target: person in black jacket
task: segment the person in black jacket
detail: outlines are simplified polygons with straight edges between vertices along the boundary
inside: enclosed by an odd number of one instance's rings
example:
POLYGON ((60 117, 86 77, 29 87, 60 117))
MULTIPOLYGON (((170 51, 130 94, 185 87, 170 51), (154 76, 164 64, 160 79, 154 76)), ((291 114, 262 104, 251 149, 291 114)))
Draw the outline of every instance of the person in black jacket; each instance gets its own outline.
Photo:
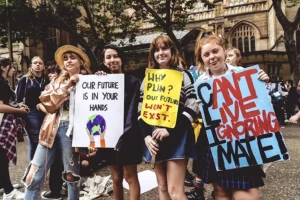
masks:
POLYGON ((44 70, 45 68, 43 60, 38 56, 34 56, 31 61, 31 66, 28 71, 26 75, 19 79, 16 95, 17 93, 17 98, 18 102, 22 102, 28 106, 30 110, 25 120, 26 122, 26 129, 28 137, 28 156, 30 162, 33 158, 38 145, 40 128, 41 128, 45 114, 37 109, 36 107, 40 102, 39 96, 43 90, 44 92, 45 86, 50 82, 46 78, 44 70))
MULTIPOLYGON (((102 156, 97 157, 107 161, 112 175, 113 185, 114 199, 119 200, 123 200, 123 187, 122 183, 124 178, 127 182, 129 186, 130 195, 130 199, 140 199, 140 186, 137 175, 137 165, 142 162, 142 139, 137 120, 138 106, 140 85, 140 81, 136 78, 128 74, 124 74, 125 76, 124 122, 124 132, 119 139, 115 148, 97 149, 102 156)), ((119 74, 124 73, 124 69, 126 60, 125 54, 122 49, 115 45, 110 44, 105 46, 101 56, 102 63, 107 67, 109 73, 114 74, 119 74)), ((95 74, 104 75, 107 73, 100 71, 95 74)))
POLYGON ((294 87, 293 80, 287 80, 286 83, 288 90, 287 100, 286 109, 287 115, 287 119, 290 119, 291 116, 294 115, 295 109, 297 104, 298 96, 297 94, 296 87, 294 87))

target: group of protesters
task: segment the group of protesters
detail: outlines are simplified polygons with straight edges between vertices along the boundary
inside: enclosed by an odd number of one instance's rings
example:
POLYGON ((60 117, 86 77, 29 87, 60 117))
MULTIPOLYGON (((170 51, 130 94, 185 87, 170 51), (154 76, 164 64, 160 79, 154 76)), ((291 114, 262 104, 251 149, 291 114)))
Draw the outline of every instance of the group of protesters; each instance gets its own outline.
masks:
MULTIPOLYGON (((183 74, 177 120, 174 128, 155 127, 146 123, 140 116, 144 93, 144 80, 142 84, 137 78, 124 72, 126 57, 122 49, 116 45, 110 44, 105 46, 100 58, 109 74, 124 74, 125 78, 124 121, 124 132, 118 141, 114 149, 98 149, 94 147, 89 147, 90 155, 99 154, 101 159, 105 159, 110 170, 113 182, 114 199, 119 200, 124 198, 122 182, 126 180, 129 186, 130 200, 140 199, 140 186, 137 174, 137 165, 141 163, 143 158, 147 162, 151 162, 152 156, 156 156, 155 172, 158 185, 159 199, 164 200, 204 199, 203 194, 203 183, 213 185, 215 200, 247 199, 252 200, 259 199, 259 187, 264 185, 263 179, 265 175, 260 166, 253 166, 240 169, 216 171, 204 126, 196 142, 192 124, 201 117, 194 87, 194 82, 205 80, 242 70, 240 66, 241 54, 235 49, 225 50, 223 38, 214 34, 203 36, 199 36, 196 41, 195 51, 198 79, 194 80, 192 75, 187 71, 180 68, 182 64, 182 58, 173 41, 167 35, 160 35, 151 42, 149 52, 148 68, 155 69, 167 69, 179 71, 183 74), (196 175, 195 188, 194 193, 185 193, 184 187, 188 158, 194 159, 193 170, 196 175)), ((12 90, 7 81, 15 71, 9 59, 0 58, 1 73, 0 80, 0 113, 3 113, 0 132, 0 188, 4 190, 3 199, 17 199, 36 200, 42 195, 42 199, 61 199, 60 188, 64 181, 67 185, 68 199, 73 200, 80 199, 80 148, 72 148, 72 138, 74 122, 75 102, 75 86, 79 79, 79 75, 91 75, 91 64, 87 55, 79 48, 70 45, 66 45, 57 49, 55 56, 56 66, 52 66, 47 74, 43 60, 39 57, 33 57, 28 73, 20 79, 16 92, 12 90), (16 163, 16 143, 18 131, 22 131, 23 121, 25 121, 28 140, 28 154, 29 164, 22 179, 25 186, 25 194, 11 184, 9 173, 9 163, 16 163), (45 177, 50 167, 50 191, 40 193, 45 177), (57 170, 58 166, 62 166, 62 170, 57 170), (16 98, 17 103, 12 105, 16 98)), ((265 82, 269 82, 269 77, 264 71, 260 69, 258 79, 265 82)), ((107 74, 102 71, 96 71, 99 79, 107 74)), ((300 117, 299 113, 290 120, 295 121, 300 117)))

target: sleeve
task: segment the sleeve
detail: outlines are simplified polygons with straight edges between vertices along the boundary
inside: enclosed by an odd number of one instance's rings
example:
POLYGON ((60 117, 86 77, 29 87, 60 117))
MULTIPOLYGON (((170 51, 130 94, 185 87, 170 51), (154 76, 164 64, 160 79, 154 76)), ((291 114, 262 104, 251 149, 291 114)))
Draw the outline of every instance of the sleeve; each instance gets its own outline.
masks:
POLYGON ((172 129, 168 128, 168 131, 171 135, 174 131, 178 132, 182 132, 178 130, 185 130, 190 128, 192 123, 192 122, 196 121, 199 113, 198 105, 196 103, 196 93, 195 93, 193 77, 188 72, 184 71, 183 72, 183 85, 181 91, 181 98, 183 99, 184 103, 184 107, 181 113, 178 113, 177 121, 176 122, 176 126, 172 129))
POLYGON ((194 82, 192 77, 189 73, 184 71, 183 74, 183 87, 181 92, 183 96, 184 102, 184 109, 182 113, 182 115, 186 117, 191 123, 197 119, 198 113, 199 111, 198 106, 196 103, 196 95, 194 87, 194 82))
POLYGON ((70 92, 66 89, 64 87, 60 88, 54 88, 55 83, 56 82, 54 81, 58 79, 54 79, 49 85, 47 85, 45 89, 41 94, 39 98, 41 102, 45 108, 48 113, 52 113, 56 112, 69 97, 70 92))
POLYGON ((25 93, 25 87, 27 87, 26 82, 27 77, 25 76, 24 76, 19 80, 16 93, 18 103, 23 102, 24 97, 25 93))
POLYGON ((0 82, 0 92, 1 90, 0 95, 0 100, 3 101, 5 100, 5 96, 8 95, 1 91, 5 91, 5 87, 4 83, 0 82))
MULTIPOLYGON (((127 87, 131 87, 129 88, 132 89, 133 93, 128 110, 128 112, 124 126, 124 131, 123 135, 135 129, 136 124, 137 120, 138 108, 140 88, 140 82, 137 80, 132 83, 134 84, 131 84, 127 87)), ((119 149, 119 147, 123 142, 123 137, 121 136, 116 146, 117 149, 119 149)))
POLYGON ((145 139, 146 136, 151 136, 152 134, 152 130, 153 130, 152 126, 148 125, 141 117, 141 112, 143 99, 144 93, 144 79, 140 87, 140 89, 138 103, 138 121, 142 135, 143 135, 145 139))

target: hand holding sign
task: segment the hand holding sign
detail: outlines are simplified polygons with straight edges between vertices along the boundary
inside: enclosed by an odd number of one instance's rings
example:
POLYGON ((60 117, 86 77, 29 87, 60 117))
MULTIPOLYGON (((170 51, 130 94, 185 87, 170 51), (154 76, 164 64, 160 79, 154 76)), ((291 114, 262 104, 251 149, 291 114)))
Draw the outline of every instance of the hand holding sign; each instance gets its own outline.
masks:
POLYGON ((152 134, 152 138, 157 140, 162 141, 164 138, 169 137, 170 134, 169 133, 167 130, 168 129, 162 128, 157 128, 157 130, 156 128, 152 134))

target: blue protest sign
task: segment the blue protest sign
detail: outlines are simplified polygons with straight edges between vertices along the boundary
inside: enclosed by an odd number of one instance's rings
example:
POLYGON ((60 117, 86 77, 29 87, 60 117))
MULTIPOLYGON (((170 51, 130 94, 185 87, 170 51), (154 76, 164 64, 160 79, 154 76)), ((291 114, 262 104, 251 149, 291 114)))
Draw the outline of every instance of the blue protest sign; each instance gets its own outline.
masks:
POLYGON ((287 160, 289 157, 280 129, 279 125, 264 83, 258 79, 259 66, 257 65, 233 73, 199 82, 194 85, 196 90, 197 98, 201 100, 200 106, 200 110, 202 114, 204 125, 217 171, 226 170, 262 164, 277 161, 287 160))
POLYGON ((190 72, 190 73, 193 77, 193 78, 195 82, 198 78, 197 69, 191 68, 193 69, 189 69, 188 72, 190 72))

